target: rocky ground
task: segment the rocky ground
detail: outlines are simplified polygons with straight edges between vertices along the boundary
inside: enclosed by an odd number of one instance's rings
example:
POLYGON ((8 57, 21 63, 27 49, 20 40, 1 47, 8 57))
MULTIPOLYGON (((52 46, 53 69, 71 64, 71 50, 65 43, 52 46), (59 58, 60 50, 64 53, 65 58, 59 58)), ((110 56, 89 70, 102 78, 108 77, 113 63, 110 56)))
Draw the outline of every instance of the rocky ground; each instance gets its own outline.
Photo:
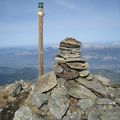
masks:
POLYGON ((90 73, 88 69, 89 67, 88 63, 81 57, 80 50, 81 43, 73 38, 67 38, 61 42, 59 47, 60 51, 55 57, 56 63, 53 67, 53 71, 43 75, 37 83, 33 84, 22 81, 17 82, 11 85, 7 85, 0 88, 1 93, 0 98, 0 120, 120 120, 120 85, 112 83, 110 80, 102 76, 98 75, 97 76, 90 73))

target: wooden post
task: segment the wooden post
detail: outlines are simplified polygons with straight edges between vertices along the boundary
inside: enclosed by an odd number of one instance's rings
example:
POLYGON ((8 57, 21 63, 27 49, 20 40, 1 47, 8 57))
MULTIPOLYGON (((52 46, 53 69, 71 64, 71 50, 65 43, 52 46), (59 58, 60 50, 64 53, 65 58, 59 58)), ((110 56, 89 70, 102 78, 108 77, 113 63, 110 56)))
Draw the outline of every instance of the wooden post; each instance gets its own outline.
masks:
POLYGON ((44 14, 43 9, 43 3, 38 3, 38 80, 40 80, 40 78, 43 74, 43 18, 44 14))

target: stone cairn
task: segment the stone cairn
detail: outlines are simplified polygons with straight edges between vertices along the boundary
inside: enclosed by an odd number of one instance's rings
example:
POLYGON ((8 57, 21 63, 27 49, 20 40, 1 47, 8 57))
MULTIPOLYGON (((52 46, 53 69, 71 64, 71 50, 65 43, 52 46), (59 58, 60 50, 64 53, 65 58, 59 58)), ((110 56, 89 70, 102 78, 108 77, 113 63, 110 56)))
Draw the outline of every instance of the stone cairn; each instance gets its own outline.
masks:
POLYGON ((57 63, 54 67, 55 75, 56 73, 57 77, 62 78, 66 80, 72 80, 80 77, 85 78, 89 80, 91 80, 93 76, 92 75, 88 70, 87 71, 89 65, 86 62, 82 57, 81 59, 80 50, 81 43, 80 42, 72 38, 66 38, 65 40, 60 43, 60 48, 59 46, 60 52, 55 58, 55 59, 57 63))
POLYGON ((94 76, 89 72, 88 68, 88 64, 82 57, 81 59, 80 50, 81 43, 78 41, 72 38, 67 38, 61 42, 59 47, 60 51, 56 56, 55 59, 57 63, 53 66, 53 71, 43 75, 38 83, 33 87, 34 89, 31 93, 29 97, 26 101, 24 105, 20 107, 18 111, 17 110, 15 114, 13 120, 119 120, 120 118, 120 88, 113 86, 112 85, 108 79, 101 76, 98 77, 94 76))

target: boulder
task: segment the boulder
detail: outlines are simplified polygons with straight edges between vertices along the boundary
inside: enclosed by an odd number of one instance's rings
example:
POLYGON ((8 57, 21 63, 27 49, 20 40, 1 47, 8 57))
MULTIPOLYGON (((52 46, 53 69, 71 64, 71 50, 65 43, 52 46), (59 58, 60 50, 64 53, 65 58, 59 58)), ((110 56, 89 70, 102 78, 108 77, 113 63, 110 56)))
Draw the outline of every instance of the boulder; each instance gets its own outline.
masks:
POLYGON ((92 108, 89 113, 88 116, 88 120, 99 120, 99 113, 97 108, 92 108))
POLYGON ((65 89, 61 87, 56 87, 52 92, 50 98, 48 102, 49 109, 52 114, 58 119, 60 119, 64 116, 68 109, 70 102, 69 98, 66 96, 67 93, 65 89))
POLYGON ((91 98, 86 98, 88 99, 79 99, 77 103, 77 107, 78 107, 88 114, 89 111, 91 110, 95 103, 95 99, 91 98))
POLYGON ((66 59, 69 58, 79 58, 80 56, 80 54, 78 53, 72 54, 74 53, 69 54, 69 53, 64 54, 66 53, 59 53, 55 56, 60 57, 62 57, 66 59))
POLYGON ((74 58, 70 57, 72 58, 66 58, 66 62, 69 62, 67 63, 72 62, 78 62, 85 63, 86 62, 83 58, 77 57, 79 58, 74 58))
POLYGON ((49 91, 54 88, 57 84, 56 76, 54 72, 50 72, 46 74, 41 77, 38 84, 37 83, 36 90, 39 91, 41 93, 43 93, 49 91))
POLYGON ((71 70, 67 64, 60 64, 65 71, 70 72, 71 72, 71 70))
POLYGON ((104 85, 109 86, 111 82, 109 79, 100 75, 95 75, 94 77, 103 83, 104 85))
POLYGON ((71 96, 77 98, 78 99, 82 98, 80 99, 85 98, 83 99, 88 98, 93 98, 94 99, 96 97, 90 90, 79 84, 79 83, 72 80, 71 81, 67 81, 65 84, 66 89, 68 94, 71 96))
POLYGON ((73 72, 64 72, 62 75, 58 76, 66 80, 73 80, 78 78, 79 76, 79 72, 75 71, 71 71, 73 72))
POLYGON ((71 112, 69 109, 68 112, 67 111, 66 116, 64 116, 62 120, 81 120, 81 112, 78 108, 78 111, 76 108, 76 111, 71 112))
POLYGON ((82 76, 84 78, 89 76, 90 72, 88 70, 84 70, 79 72, 81 78, 82 76))
POLYGON ((115 106, 113 107, 109 106, 105 106, 103 104, 100 108, 100 106, 96 108, 95 106, 93 109, 92 108, 88 115, 88 120, 119 120, 120 116, 120 113, 119 115, 120 108, 115 106))
POLYGON ((102 114, 101 115, 100 117, 99 115, 100 120, 120 120, 120 109, 111 109, 113 110, 108 110, 102 114))
POLYGON ((92 76, 94 75, 90 73, 86 78, 88 80, 92 80, 94 76, 92 76))
POLYGON ((61 57, 55 57, 55 61, 58 63, 66 63, 65 59, 61 57))
POLYGON ((23 106, 18 110, 16 111, 14 116, 13 120, 30 120, 32 116, 32 113, 31 109, 27 106, 23 106))
POLYGON ((77 62, 79 63, 76 62, 74 63, 65 63, 72 69, 78 70, 82 71, 80 70, 84 70, 88 69, 88 64, 86 63, 81 63, 77 62))
POLYGON ((99 105, 116 105, 115 101, 112 100, 107 98, 99 98, 96 100, 96 104, 99 105))
POLYGON ((39 93, 41 92, 35 92, 32 96, 32 105, 37 106, 35 107, 39 108, 44 105, 44 104, 48 102, 49 94, 39 93))
POLYGON ((53 69, 56 75, 59 76, 64 72, 64 70, 62 66, 58 65, 54 65, 53 69))
POLYGON ((77 80, 79 83, 87 88, 97 95, 103 97, 108 97, 108 93, 106 89, 106 86, 102 83, 96 79, 94 79, 90 81, 84 78, 78 78, 77 80))
POLYGON ((22 85, 23 84, 20 83, 16 84, 13 92, 12 93, 15 98, 18 94, 19 95, 23 88, 22 89, 22 85))

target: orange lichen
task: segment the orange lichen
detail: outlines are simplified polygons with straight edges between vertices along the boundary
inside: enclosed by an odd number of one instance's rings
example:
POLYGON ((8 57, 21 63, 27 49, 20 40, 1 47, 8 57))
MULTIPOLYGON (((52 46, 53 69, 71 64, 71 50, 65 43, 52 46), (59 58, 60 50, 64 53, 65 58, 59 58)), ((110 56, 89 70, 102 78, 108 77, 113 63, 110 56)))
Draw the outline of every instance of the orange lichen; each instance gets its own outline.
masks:
POLYGON ((77 99, 72 97, 70 99, 70 111, 73 112, 76 110, 77 99))

